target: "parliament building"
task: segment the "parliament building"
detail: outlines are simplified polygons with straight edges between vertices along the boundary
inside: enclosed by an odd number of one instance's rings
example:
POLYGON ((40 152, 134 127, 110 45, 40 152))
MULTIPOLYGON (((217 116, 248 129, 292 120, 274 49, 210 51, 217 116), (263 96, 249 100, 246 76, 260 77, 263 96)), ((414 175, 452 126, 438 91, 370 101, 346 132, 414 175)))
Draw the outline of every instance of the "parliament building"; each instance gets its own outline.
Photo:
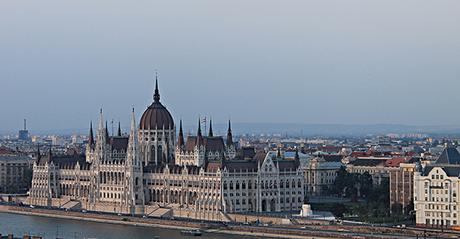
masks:
POLYGON ((279 151, 257 152, 252 148, 238 148, 233 139, 230 121, 226 137, 214 135, 211 122, 208 132, 202 133, 200 120, 196 135, 184 136, 181 120, 176 136, 176 127, 172 115, 160 101, 158 86, 156 81, 153 102, 145 111, 137 125, 133 109, 129 135, 122 135, 119 129, 117 136, 109 136, 102 110, 95 135, 91 123, 85 155, 53 155, 52 151, 39 157, 33 166, 33 175, 32 186, 27 203, 31 205, 54 207, 65 209, 84 210, 136 215, 184 217, 211 220, 224 220, 229 213, 260 213, 297 211, 301 209, 304 199, 304 179, 298 156, 293 159, 284 159, 279 151))

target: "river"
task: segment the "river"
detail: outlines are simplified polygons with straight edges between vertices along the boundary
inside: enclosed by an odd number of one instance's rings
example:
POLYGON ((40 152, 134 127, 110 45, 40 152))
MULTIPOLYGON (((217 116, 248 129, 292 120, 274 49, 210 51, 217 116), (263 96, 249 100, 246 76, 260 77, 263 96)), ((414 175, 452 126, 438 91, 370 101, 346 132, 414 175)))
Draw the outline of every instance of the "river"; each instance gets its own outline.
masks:
MULTIPOLYGON (((181 235, 179 230, 166 229, 113 224, 106 223, 90 222, 76 220, 60 219, 36 216, 32 216, 4 213, 0 213, 0 234, 5 235, 12 232, 17 237, 21 237, 25 234, 40 236, 46 239, 64 238, 65 239, 87 239, 91 238, 104 239, 151 239, 157 236, 161 239, 180 239, 193 238, 190 236, 185 236, 181 235)), ((216 234, 212 234, 204 233, 202 238, 211 239, 253 239, 256 237, 247 237, 238 235, 216 234)))

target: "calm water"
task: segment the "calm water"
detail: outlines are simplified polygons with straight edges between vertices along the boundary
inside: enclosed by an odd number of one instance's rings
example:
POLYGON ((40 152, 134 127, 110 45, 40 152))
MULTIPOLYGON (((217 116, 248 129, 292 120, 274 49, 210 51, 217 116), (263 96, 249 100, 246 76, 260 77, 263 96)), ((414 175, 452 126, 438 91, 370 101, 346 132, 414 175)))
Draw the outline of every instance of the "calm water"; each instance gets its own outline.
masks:
MULTIPOLYGON (((14 214, 0 213, 0 233, 4 234, 12 233, 21 238, 24 234, 38 235, 48 239, 53 239, 57 236, 61 238, 68 239, 96 238, 99 239, 151 239, 155 236, 159 236, 162 239, 184 239, 193 237, 180 235, 180 230, 175 230, 118 225, 102 223, 78 221, 74 220, 48 218, 44 217, 18 215, 14 214)), ((220 234, 205 234, 201 238, 220 239, 228 238, 233 239, 253 239, 256 237, 248 237, 220 234)))

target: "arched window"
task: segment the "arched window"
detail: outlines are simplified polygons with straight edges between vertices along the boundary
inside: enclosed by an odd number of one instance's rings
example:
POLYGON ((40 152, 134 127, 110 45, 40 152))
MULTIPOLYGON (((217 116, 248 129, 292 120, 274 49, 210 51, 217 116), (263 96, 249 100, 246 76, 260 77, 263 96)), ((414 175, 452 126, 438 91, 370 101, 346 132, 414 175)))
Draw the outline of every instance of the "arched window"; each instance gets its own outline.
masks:
POLYGON ((158 161, 162 161, 163 159, 163 153, 162 146, 160 145, 158 146, 157 155, 157 159, 158 161))

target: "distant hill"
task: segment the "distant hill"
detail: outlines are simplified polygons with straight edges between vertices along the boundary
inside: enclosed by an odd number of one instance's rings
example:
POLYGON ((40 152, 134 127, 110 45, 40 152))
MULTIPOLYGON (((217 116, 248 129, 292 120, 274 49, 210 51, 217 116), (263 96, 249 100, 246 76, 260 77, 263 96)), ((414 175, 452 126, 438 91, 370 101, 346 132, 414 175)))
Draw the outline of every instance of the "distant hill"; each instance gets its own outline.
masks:
MULTIPOLYGON (((270 134, 279 134, 293 136, 355 136, 378 135, 393 133, 398 134, 409 134, 416 133, 432 135, 455 136, 460 136, 460 127, 456 126, 416 126, 396 124, 371 124, 367 125, 325 124, 312 124, 290 123, 233 123, 232 128, 234 135, 238 135, 245 134, 249 135, 270 134)), ((35 131, 31 128, 31 134, 47 135, 50 134, 67 135, 75 134, 84 134, 88 133, 88 128, 73 128, 75 129, 43 130, 39 130, 35 131)), ((227 124, 215 124, 213 127, 215 134, 225 135, 227 128, 227 124)), ((184 133, 196 134, 196 125, 184 125, 184 133)), ((2 131, 0 134, 13 134, 18 133, 15 131, 2 131)), ((123 127, 124 131, 128 131, 128 127, 123 127)))

